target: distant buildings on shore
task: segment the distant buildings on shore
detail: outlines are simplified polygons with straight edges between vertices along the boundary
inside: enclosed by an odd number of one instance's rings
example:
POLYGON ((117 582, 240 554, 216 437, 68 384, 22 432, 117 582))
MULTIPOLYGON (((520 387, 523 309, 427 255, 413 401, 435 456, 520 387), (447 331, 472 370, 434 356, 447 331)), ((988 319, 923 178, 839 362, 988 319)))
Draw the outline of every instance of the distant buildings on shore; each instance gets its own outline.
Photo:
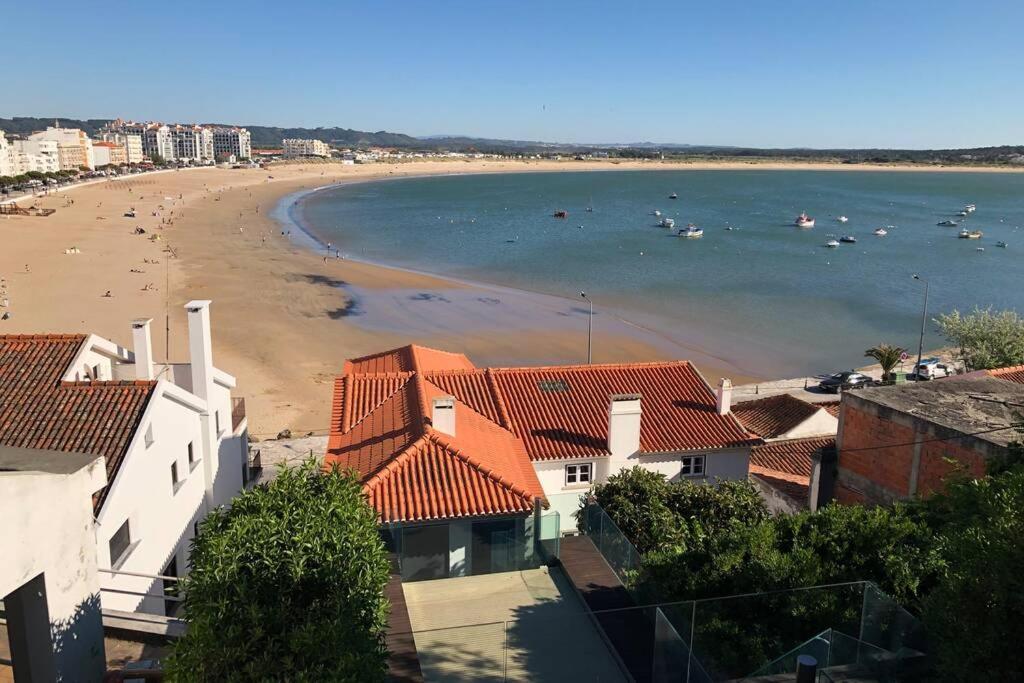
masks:
POLYGON ((198 163, 211 163, 233 157, 237 159, 248 159, 252 157, 251 134, 246 128, 174 124, 170 125, 158 122, 137 122, 118 119, 106 124, 101 135, 138 136, 141 146, 142 154, 152 160, 180 161, 198 163))
POLYGON ((328 158, 331 154, 330 147, 322 141, 313 139, 286 139, 282 141, 284 157, 319 157, 328 158))

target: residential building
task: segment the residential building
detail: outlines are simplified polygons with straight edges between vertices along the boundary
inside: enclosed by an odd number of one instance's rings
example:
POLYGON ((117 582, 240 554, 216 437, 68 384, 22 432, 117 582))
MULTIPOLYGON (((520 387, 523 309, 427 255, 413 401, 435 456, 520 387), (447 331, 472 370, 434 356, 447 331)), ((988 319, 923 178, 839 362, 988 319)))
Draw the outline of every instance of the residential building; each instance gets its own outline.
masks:
POLYGON ((215 158, 228 157, 233 155, 237 159, 248 159, 252 158, 251 135, 247 129, 235 127, 217 127, 212 129, 213 139, 213 152, 215 158))
POLYGON ((312 156, 325 158, 330 157, 330 147, 323 141, 311 139, 286 139, 282 141, 285 156, 292 157, 297 157, 312 156))
POLYGON ((127 163, 134 164, 143 162, 144 156, 141 134, 121 133, 106 132, 100 134, 100 140, 104 142, 111 142, 124 147, 126 155, 127 163))
MULTIPOLYGON (((148 319, 132 322, 132 351, 95 335, 0 335, 0 445, 18 448, 40 448, 102 456, 105 460, 107 483, 93 499, 99 568, 146 575, 181 576, 187 569, 187 551, 198 522, 214 507, 228 503, 242 488, 247 466, 247 425, 241 400, 232 398, 235 379, 213 365, 208 300, 186 303, 190 363, 156 363, 153 357, 148 319)), ((164 600, 112 591, 161 594, 160 580, 121 574, 104 577, 103 609, 161 611, 164 600)))
POLYGON ((956 470, 977 477, 985 474, 988 461, 1007 455, 1010 442, 1018 440, 1024 401, 1024 384, 1013 381, 1014 369, 1002 373, 1011 381, 982 372, 979 376, 966 376, 861 389, 844 393, 841 405, 837 442, 838 464, 834 486, 823 477, 824 500, 833 497, 841 503, 883 504, 926 495, 940 489, 946 477, 956 470))
POLYGON ((214 134, 211 129, 196 125, 176 125, 169 128, 174 150, 174 160, 197 162, 214 160, 214 134))
POLYGON ((127 164, 128 160, 127 151, 124 146, 113 142, 108 142, 98 141, 93 143, 94 159, 97 168, 110 165, 117 166, 127 164))
POLYGON ((335 385, 331 430, 325 464, 356 469, 401 561, 404 580, 485 573, 511 567, 510 558, 530 553, 543 509, 559 512, 561 531, 574 531, 579 496, 620 470, 638 465, 677 480, 746 479, 751 447, 762 441, 748 433, 730 412, 731 385, 724 379, 717 394, 689 362, 478 369, 465 355, 416 346, 409 346, 348 361, 335 385))
POLYGON ((60 170, 72 170, 76 171, 82 168, 93 169, 95 165, 91 139, 81 129, 62 128, 56 123, 54 127, 48 127, 45 131, 34 133, 28 137, 28 141, 53 141, 57 143, 60 170))
POLYGON ((9 157, 11 165, 11 175, 17 175, 32 171, 47 173, 62 170, 58 142, 51 140, 12 140, 9 147, 9 157))
POLYGON ((9 144, 4 133, 0 129, 0 176, 12 176, 17 174, 14 171, 15 166, 14 153, 13 147, 9 144))
POLYGON ((170 162, 176 159, 175 145, 169 126, 155 122, 142 123, 117 119, 105 126, 101 132, 102 136, 111 135, 139 136, 141 143, 141 149, 143 156, 152 159, 159 157, 170 162))
POLYGON ((823 455, 834 452, 838 427, 839 402, 809 403, 788 394, 737 403, 733 408, 733 413, 749 432, 765 440, 765 443, 753 446, 750 464, 750 479, 758 489, 771 511, 792 512, 811 507, 810 495, 812 475, 820 463, 823 455))
POLYGON ((15 681, 80 681, 100 683, 106 670, 101 612, 93 496, 108 483, 102 456, 0 446, 0 545, 4 550, 0 570, 0 589, 10 662, 0 661, 0 680, 12 680, 5 664, 11 665, 15 681))

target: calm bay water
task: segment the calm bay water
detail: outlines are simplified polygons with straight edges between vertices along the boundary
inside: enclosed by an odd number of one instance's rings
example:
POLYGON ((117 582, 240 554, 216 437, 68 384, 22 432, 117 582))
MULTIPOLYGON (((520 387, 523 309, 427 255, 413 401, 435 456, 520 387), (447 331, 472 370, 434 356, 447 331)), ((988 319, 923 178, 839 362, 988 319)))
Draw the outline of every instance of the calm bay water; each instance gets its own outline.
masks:
MULTIPOLYGON (((302 201, 302 221, 315 233, 357 259, 576 298, 585 289, 599 307, 702 348, 759 376, 794 376, 865 364, 863 349, 882 341, 916 349, 923 289, 912 273, 930 279, 930 313, 984 306, 1024 310, 1024 198, 1024 174, 782 171, 634 171, 478 175, 404 179, 342 186, 313 193, 302 201), (956 239, 957 229, 935 225, 952 217, 967 202, 979 206, 964 226, 985 232, 980 241, 956 239), (676 220, 677 228, 692 222, 705 229, 703 240, 683 240, 656 226, 655 209, 676 220), (823 246, 829 235, 853 234, 859 242, 828 250, 823 246), (802 209, 817 219, 816 228, 802 231, 791 224, 802 209), (893 226, 884 238, 871 233, 878 226, 893 226), (567 220, 554 219, 551 214, 560 208, 570 212, 567 220), (834 219, 839 214, 850 217, 845 226, 834 219), (994 246, 999 239, 1009 243, 1007 250, 994 246)), ((929 324, 928 346, 943 343, 929 324)))

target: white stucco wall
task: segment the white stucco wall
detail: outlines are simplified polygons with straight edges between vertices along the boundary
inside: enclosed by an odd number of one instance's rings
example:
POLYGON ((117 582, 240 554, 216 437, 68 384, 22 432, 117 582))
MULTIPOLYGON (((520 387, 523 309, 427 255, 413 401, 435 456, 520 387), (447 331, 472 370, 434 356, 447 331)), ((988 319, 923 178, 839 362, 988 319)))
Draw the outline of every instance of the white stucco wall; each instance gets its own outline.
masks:
POLYGON ((819 436, 828 436, 835 435, 838 430, 838 419, 823 409, 819 409, 810 417, 789 431, 779 436, 778 439, 789 439, 819 436))
POLYGON ((71 474, 53 474, 34 472, 0 472, 0 555, 0 599, 43 573, 51 631, 57 642, 54 648, 58 680, 99 681, 105 669, 102 626, 96 611, 100 585, 97 570, 92 496, 106 481, 102 457, 71 474))

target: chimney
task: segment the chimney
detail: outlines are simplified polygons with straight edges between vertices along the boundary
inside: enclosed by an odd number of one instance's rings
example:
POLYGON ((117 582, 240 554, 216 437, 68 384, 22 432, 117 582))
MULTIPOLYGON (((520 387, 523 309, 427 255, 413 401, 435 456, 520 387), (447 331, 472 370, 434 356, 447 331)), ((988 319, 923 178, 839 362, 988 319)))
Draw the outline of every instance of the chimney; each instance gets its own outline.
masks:
POLYGON ((640 449, 641 407, 641 396, 637 394, 620 394, 610 396, 609 413, 608 442, 608 449, 611 455, 610 475, 627 465, 626 459, 637 453, 640 449))
POLYGON ((454 437, 456 433, 455 412, 455 398, 451 396, 435 397, 432 403, 432 425, 434 429, 450 436, 454 437))
POLYGON ((731 381, 727 378, 721 378, 717 393, 717 399, 716 412, 720 415, 725 415, 729 413, 731 409, 732 386, 731 381))
POLYGON ((150 380, 154 379, 153 358, 150 329, 151 319, 137 319, 132 322, 132 333, 136 378, 140 380, 150 380))
POLYGON ((210 300, 194 300, 186 304, 189 340, 189 349, 192 385, 192 393, 204 400, 209 400, 213 381, 213 368, 211 332, 209 314, 210 300))

